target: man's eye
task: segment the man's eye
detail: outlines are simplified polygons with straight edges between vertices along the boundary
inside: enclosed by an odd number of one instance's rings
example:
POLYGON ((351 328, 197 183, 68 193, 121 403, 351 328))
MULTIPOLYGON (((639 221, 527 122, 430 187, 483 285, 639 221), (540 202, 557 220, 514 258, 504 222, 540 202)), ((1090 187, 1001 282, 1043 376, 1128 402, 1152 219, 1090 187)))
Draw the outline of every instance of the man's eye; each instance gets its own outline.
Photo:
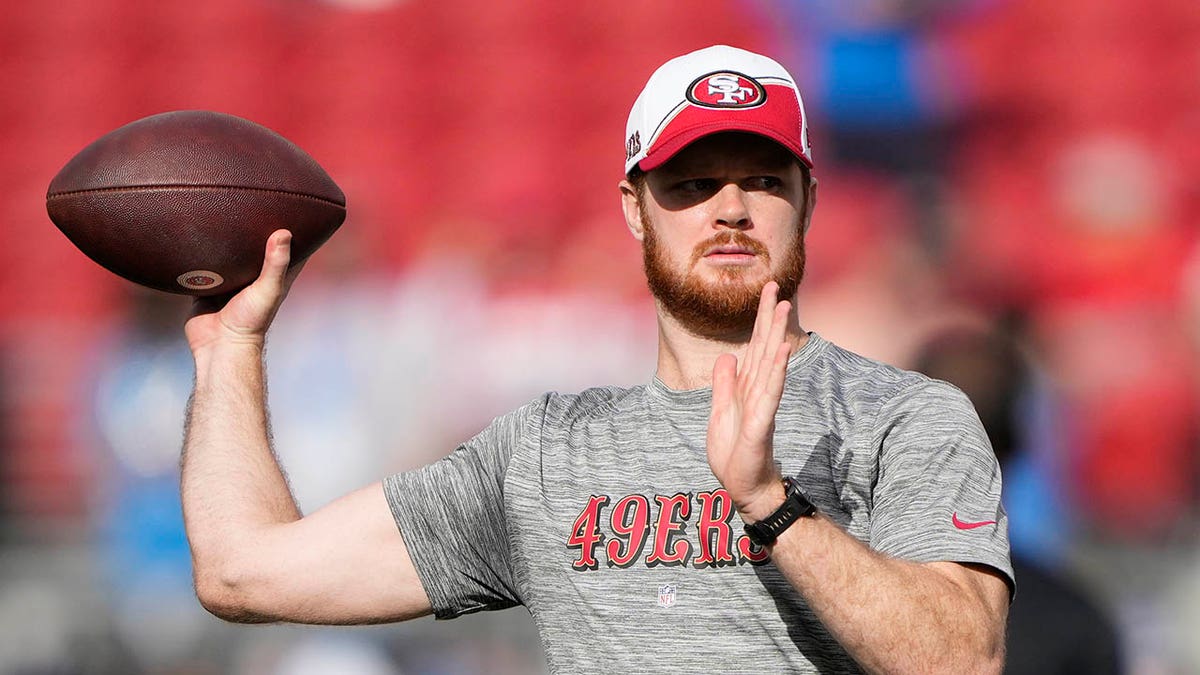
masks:
POLYGON ((692 193, 702 193, 714 191, 718 185, 716 179, 700 178, 698 179, 692 179, 684 181, 679 184, 679 189, 685 192, 692 193))
POLYGON ((783 182, 780 178, 773 176, 756 176, 748 181, 747 189, 754 190, 775 190, 782 186, 783 182))

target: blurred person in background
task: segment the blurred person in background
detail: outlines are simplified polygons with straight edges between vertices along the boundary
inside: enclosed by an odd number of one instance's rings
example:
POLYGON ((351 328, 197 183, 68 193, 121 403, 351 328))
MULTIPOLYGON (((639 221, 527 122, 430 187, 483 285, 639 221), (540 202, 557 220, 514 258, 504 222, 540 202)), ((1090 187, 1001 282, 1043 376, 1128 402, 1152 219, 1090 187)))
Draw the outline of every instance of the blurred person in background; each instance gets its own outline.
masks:
POLYGON ((1003 630, 1013 586, 998 466, 968 398, 939 382, 854 355, 801 328, 794 302, 804 265, 804 237, 815 206, 816 185, 803 108, 792 78, 778 63, 756 54, 719 45, 668 61, 652 75, 630 114, 621 195, 626 224, 642 247, 660 328, 657 376, 646 386, 592 388, 578 395, 546 394, 496 421, 441 462, 386 478, 302 517, 271 448, 263 360, 264 336, 299 268, 288 274, 290 234, 272 235, 260 279, 223 305, 201 299, 185 329, 197 368, 183 458, 182 497, 199 598, 208 610, 229 620, 346 624, 403 620, 432 613, 441 619, 524 604, 538 626, 552 670, 753 670, 767 672, 998 672, 1003 658, 1003 630))
MULTIPOLYGON (((1104 675, 1124 672, 1120 637, 1112 621, 1086 593, 1014 545, 1012 555, 1013 567, 1023 590, 1014 600, 1008 619, 1006 673, 1027 675, 1104 675)), ((1025 431, 1021 411, 1022 396, 1030 386, 1029 368, 1010 329, 997 327, 990 331, 976 328, 947 329, 929 339, 916 356, 916 369, 932 377, 950 382, 963 390, 975 405, 1002 468, 1009 469, 1020 454, 1025 431)))

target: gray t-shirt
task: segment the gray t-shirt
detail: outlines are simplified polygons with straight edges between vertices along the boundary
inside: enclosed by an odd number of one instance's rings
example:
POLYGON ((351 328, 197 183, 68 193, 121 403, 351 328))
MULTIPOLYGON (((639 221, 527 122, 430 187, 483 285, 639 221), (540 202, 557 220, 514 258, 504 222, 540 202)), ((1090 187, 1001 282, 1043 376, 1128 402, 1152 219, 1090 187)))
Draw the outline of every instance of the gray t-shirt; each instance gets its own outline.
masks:
MULTIPOLYGON (((593 388, 572 396, 550 393, 503 417, 439 462, 385 479, 385 493, 437 618, 447 619, 475 611, 526 605, 537 627, 552 672, 860 672, 854 663, 760 549, 750 544, 729 498, 709 468, 704 445, 712 390, 673 391, 656 379, 646 386, 593 388)), ((794 476, 819 510, 876 551, 907 560, 984 563, 1012 578, 999 469, 983 429, 967 397, 951 385, 860 357, 815 335, 791 358, 784 395, 777 413, 774 452, 783 474, 794 476)))

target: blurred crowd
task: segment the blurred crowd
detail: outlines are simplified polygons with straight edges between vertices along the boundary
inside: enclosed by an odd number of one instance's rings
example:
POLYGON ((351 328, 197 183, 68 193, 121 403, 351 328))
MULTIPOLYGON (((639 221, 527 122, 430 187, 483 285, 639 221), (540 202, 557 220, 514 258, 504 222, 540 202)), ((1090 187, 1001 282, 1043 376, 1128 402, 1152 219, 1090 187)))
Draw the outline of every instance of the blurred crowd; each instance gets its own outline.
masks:
POLYGON ((275 443, 305 513, 352 488, 441 457, 492 419, 546 390, 649 381, 654 367, 655 325, 637 248, 617 210, 625 115, 637 91, 660 61, 711 43, 731 44, 773 54, 797 75, 809 109, 820 190, 800 300, 801 324, 858 353, 949 380, 972 396, 1003 462, 1014 552, 1022 562, 1014 617, 1060 588, 1062 603, 1033 613, 1058 618, 1053 631, 1014 626, 1013 672, 1125 672, 1151 675, 1200 672, 1200 386, 1200 6, 1195 0, 654 0, 616 4, 537 1, 437 3, 426 0, 212 0, 203 3, 115 0, 66 0, 9 6, 0 32, 0 146, 5 147, 0 316, 0 673, 418 673, 537 672, 545 668, 534 631, 522 609, 445 623, 346 629, 225 626, 195 603, 178 499, 178 455, 193 367, 181 331, 187 299, 135 289, 87 260, 48 222, 42 199, 51 176, 81 147, 119 125, 164 110, 202 108, 238 114, 277 130, 310 152, 342 186, 349 200, 348 222, 310 262, 274 327, 267 356, 275 443), (1058 659, 1079 659, 1076 670, 1036 670, 1058 659))

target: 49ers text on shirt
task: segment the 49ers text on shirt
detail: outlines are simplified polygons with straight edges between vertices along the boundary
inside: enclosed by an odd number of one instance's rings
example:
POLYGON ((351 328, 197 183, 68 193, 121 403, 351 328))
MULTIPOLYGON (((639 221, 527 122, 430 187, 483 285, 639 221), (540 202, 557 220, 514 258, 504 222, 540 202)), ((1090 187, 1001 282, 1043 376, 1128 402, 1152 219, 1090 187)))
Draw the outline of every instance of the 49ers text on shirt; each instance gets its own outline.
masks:
POLYGON ((689 565, 699 569, 747 564, 760 565, 769 561, 769 552, 753 543, 744 533, 735 537, 731 523, 734 513, 732 501, 724 488, 707 492, 648 496, 632 493, 615 501, 608 495, 592 495, 575 519, 566 543, 567 548, 577 551, 571 566, 575 571, 584 572, 598 569, 602 557, 610 568, 627 568, 640 561, 648 567, 689 565))

